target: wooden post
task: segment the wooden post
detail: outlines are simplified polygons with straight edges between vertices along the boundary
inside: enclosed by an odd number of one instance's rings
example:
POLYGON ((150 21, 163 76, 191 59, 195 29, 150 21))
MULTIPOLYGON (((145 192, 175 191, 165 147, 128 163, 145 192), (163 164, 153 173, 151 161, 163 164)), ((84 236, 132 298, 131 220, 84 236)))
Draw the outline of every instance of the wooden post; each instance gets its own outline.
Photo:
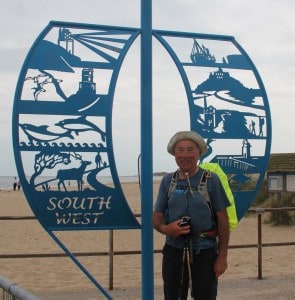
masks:
POLYGON ((113 290, 113 260, 114 256, 113 243, 113 230, 109 230, 109 289, 112 290, 113 290))
POLYGON ((262 279, 262 235, 261 220, 262 214, 260 213, 258 213, 258 241, 257 245, 258 249, 258 279, 262 279))

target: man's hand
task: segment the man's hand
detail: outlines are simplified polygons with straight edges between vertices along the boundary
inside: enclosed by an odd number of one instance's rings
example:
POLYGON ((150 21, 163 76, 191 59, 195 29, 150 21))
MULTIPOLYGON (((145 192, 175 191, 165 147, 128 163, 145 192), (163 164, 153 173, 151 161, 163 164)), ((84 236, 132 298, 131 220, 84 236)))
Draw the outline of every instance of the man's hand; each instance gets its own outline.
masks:
POLYGON ((214 267, 215 274, 216 278, 217 278, 223 274, 226 270, 228 266, 227 262, 227 258, 225 257, 218 256, 215 262, 214 267))
POLYGON ((175 237, 175 238, 181 235, 186 235, 190 233, 190 225, 180 226, 182 219, 180 219, 166 225, 164 230, 166 235, 168 236, 175 237))
POLYGON ((179 226, 183 219, 179 219, 175 221, 168 224, 165 224, 164 217, 162 213, 158 212, 154 212, 153 217, 152 219, 154 228, 159 232, 163 234, 168 236, 175 237, 175 238, 181 235, 186 235, 190 233, 190 225, 183 226, 179 226))

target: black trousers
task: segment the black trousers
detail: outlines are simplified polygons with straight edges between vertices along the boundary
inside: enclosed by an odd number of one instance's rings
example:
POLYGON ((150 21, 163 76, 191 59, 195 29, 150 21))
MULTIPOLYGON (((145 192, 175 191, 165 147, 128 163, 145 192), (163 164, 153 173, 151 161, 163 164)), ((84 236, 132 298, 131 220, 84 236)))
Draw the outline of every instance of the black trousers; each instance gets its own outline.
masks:
MULTIPOLYGON (((166 244, 163 249, 162 273, 164 284, 164 290, 165 300, 186 300, 188 295, 189 283, 188 268, 186 258, 183 254, 184 250, 173 247, 166 244)), ((217 288, 218 282, 214 270, 214 263, 217 257, 217 253, 215 248, 201 250, 197 255, 193 253, 193 263, 190 265, 192 282, 192 298, 200 300, 215 300, 217 296, 217 288)))

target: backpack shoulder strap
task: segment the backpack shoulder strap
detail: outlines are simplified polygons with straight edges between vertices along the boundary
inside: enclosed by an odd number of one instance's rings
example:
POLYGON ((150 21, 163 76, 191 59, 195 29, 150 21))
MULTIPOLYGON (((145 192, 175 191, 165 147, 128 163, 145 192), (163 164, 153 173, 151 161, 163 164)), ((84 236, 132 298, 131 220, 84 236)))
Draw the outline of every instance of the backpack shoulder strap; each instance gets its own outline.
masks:
MULTIPOLYGON (((207 187, 207 182, 210 177, 211 179, 211 171, 209 170, 203 170, 202 178, 201 179, 198 188, 199 193, 203 196, 208 204, 211 203, 211 202, 207 187)), ((171 195, 175 189, 177 184, 177 175, 178 171, 176 171, 172 174, 169 187, 167 195, 169 199, 171 195)))
POLYGON ((212 216, 214 215, 213 210, 213 209, 210 197, 207 186, 208 179, 211 178, 211 172, 212 171, 203 169, 203 173, 198 187, 198 191, 202 196, 205 200, 210 210, 212 216))
POLYGON ((178 171, 176 171, 172 174, 169 187, 167 195, 168 199, 169 199, 176 187, 177 183, 177 175, 178 171))
MULTIPOLYGON (((203 172, 198 188, 198 191, 202 196, 204 198, 209 209, 212 217, 214 216, 213 208, 212 205, 209 193, 207 187, 207 182, 210 177, 211 179, 211 172, 212 171, 203 169, 202 168, 203 172)), ((177 177, 178 171, 175 171, 172 175, 170 181, 169 190, 168 188, 167 198, 169 199, 171 196, 177 185, 177 177)))

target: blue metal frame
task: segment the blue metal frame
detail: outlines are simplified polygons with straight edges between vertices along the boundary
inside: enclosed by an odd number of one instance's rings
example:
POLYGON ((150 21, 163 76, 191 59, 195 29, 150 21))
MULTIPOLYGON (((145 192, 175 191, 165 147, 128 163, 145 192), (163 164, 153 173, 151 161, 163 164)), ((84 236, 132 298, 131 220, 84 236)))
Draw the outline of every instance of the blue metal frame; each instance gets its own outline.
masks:
POLYGON ((151 225, 151 219, 153 207, 152 205, 153 193, 153 169, 152 164, 153 160, 152 147, 152 78, 152 8, 151 1, 142 1, 141 10, 141 26, 142 30, 141 43, 141 179, 142 177, 141 194, 142 224, 141 236, 142 250, 142 298, 145 300, 153 299, 154 290, 153 281, 153 228, 151 225))
POLYGON ((141 229, 142 253, 142 299, 153 299, 153 229, 151 224, 153 191, 152 118, 152 38, 157 39, 167 51, 179 72, 186 91, 190 116, 190 127, 204 137, 210 150, 201 160, 219 163, 227 174, 234 193, 239 221, 243 217, 256 195, 262 183, 270 155, 271 139, 271 121, 267 95, 257 69, 245 51, 232 36, 152 30, 152 12, 151 1, 142 0, 141 11, 142 18, 141 29, 51 21, 35 41, 22 67, 16 89, 13 111, 13 142, 16 165, 24 192, 33 211, 42 226, 62 249, 107 298, 111 299, 110 295, 97 281, 54 233, 55 231, 78 230, 141 229), (128 205, 122 190, 117 172, 112 142, 112 106, 116 84, 121 66, 128 51, 139 35, 141 35, 141 195, 142 220, 140 226, 128 205), (109 72, 109 88, 105 94, 96 92, 95 74, 102 70, 109 72), (113 181, 113 188, 100 181, 100 172, 108 171, 113 181), (67 180, 76 180, 77 187, 68 189, 67 180), (48 171, 55 174, 45 180, 42 176, 48 171), (63 82, 70 82, 70 93, 67 85, 63 82), (224 145, 232 145, 228 150, 224 145), (49 187, 53 182, 56 188, 49 187), (75 75, 80 72, 80 79, 75 75), (223 50, 219 53, 221 43, 223 50))
POLYGON ((14 141, 15 155, 18 171, 24 191, 33 210, 43 226, 51 230, 83 230, 88 229, 139 228, 139 224, 129 208, 121 188, 116 168, 112 140, 112 105, 116 83, 121 65, 128 50, 140 32, 133 29, 119 29, 111 27, 59 22, 50 22, 34 44, 23 66, 19 79, 15 98, 13 122, 14 141), (95 53, 103 62, 87 61, 67 51, 59 44, 64 30, 70 43, 80 43, 82 47, 95 53), (91 199, 97 206, 102 204, 104 209, 98 209, 93 205, 88 209, 58 209, 59 204, 62 199, 79 197, 78 204, 83 204, 83 198, 91 199), (93 80, 94 73, 97 69, 110 70, 111 77, 107 94, 96 94, 96 84, 93 80), (66 97, 60 85, 68 73, 72 75, 81 71, 81 81, 76 83, 78 91, 73 90, 73 94, 66 97), (74 213, 85 218, 85 213, 99 210, 99 223, 94 215, 94 220, 84 220, 80 222, 74 220, 66 221, 56 218, 57 214, 61 216, 71 218, 74 213), (103 184, 99 179, 100 173, 108 168, 115 187, 111 188, 103 184), (30 175, 21 162, 27 154, 33 156, 32 163, 34 170, 30 175), (76 180, 78 184, 78 191, 68 191, 66 185, 68 180, 76 180), (47 86, 55 89, 54 98, 45 99, 47 92, 47 86), (42 176, 47 170, 56 175, 42 181, 42 176), (58 43, 54 43, 49 38, 53 34, 58 35, 58 43), (48 116, 40 122, 36 120, 38 115, 48 116), (105 208, 110 198, 112 203, 112 209, 105 208), (58 186, 58 190, 49 189, 51 183, 58 186), (83 189, 82 180, 87 182, 87 189, 83 189), (57 72, 62 73, 63 77, 55 78, 57 72), (115 41, 122 48, 112 46, 115 41), (74 35, 70 30, 79 32, 74 35), (106 53, 112 51, 113 56, 106 53), (31 95, 31 99, 27 99, 27 95, 31 95), (88 136, 94 136, 90 141, 88 136), (48 202, 52 204, 48 209, 48 202))
POLYGON ((173 60, 181 76, 185 88, 189 106, 191 129, 198 132, 206 139, 209 150, 201 159, 202 163, 208 161, 219 163, 228 176, 235 198, 238 220, 242 218, 254 200, 263 181, 270 154, 271 140, 271 122, 270 111, 266 92, 258 72, 255 66, 245 51, 232 36, 201 34, 154 30, 153 34, 165 48, 173 60), (223 43, 223 53, 226 49, 227 56, 218 61, 205 44, 209 43, 213 49, 219 42, 223 43), (192 46, 192 52, 182 56, 182 48, 177 49, 177 45, 183 45, 188 40, 192 46), (204 74, 202 81, 196 79, 191 75, 192 70, 204 74), (238 80, 239 76, 244 79, 246 73, 246 79, 252 76, 256 79, 251 81, 252 86, 247 87, 247 81, 238 80), (226 149, 223 145, 233 144, 233 149, 226 149), (256 123, 259 123, 259 132, 256 132, 256 123), (216 130, 223 124, 222 130, 216 130), (219 148, 215 148, 214 144, 219 144, 219 148), (252 147, 252 143, 257 145, 252 147))
POLYGON ((132 229, 141 229, 140 225, 134 216, 125 198, 117 172, 112 141, 112 107, 115 88, 121 66, 128 51, 141 31, 136 29, 52 21, 39 36, 33 45, 22 67, 16 89, 13 113, 13 141, 16 165, 23 189, 32 210, 43 227, 50 235, 106 297, 111 297, 55 234, 54 231, 78 230, 132 229), (95 73, 101 70, 109 72, 109 88, 105 94, 96 93, 95 73), (100 172, 107 172, 113 181, 113 187, 101 182, 100 172), (69 81, 72 89, 67 95, 63 82, 69 81), (68 182, 77 181, 77 186, 68 187, 68 182), (51 176, 44 177, 49 171, 51 176), (77 80, 76 74, 80 74, 77 80))

